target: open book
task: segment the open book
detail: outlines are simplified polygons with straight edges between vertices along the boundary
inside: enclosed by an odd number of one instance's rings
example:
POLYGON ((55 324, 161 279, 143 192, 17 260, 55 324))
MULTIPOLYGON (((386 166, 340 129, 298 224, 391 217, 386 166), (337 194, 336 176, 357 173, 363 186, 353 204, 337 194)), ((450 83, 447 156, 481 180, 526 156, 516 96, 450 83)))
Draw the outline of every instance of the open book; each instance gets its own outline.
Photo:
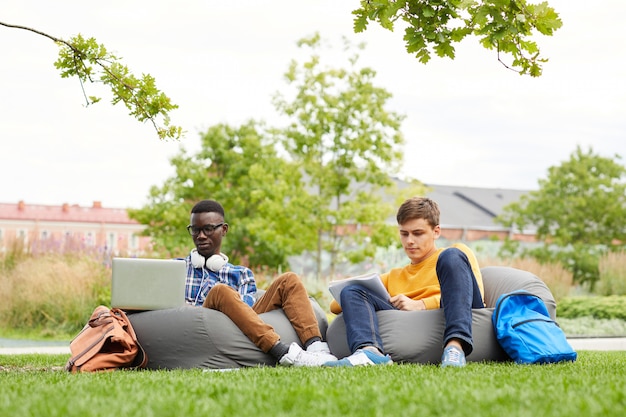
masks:
POLYGON ((388 300, 391 297, 382 282, 379 274, 375 272, 339 280, 330 281, 329 286, 329 291, 337 302, 341 305, 340 296, 341 291, 349 284, 359 284, 369 289, 374 293, 388 300))

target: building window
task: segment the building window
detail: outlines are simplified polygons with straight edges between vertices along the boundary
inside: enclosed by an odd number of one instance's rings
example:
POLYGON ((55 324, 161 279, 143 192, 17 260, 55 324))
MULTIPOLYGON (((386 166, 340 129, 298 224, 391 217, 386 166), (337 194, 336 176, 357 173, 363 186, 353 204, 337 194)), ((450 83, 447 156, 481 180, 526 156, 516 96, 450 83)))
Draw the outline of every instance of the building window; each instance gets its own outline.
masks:
POLYGON ((16 237, 24 243, 27 243, 28 241, 28 233, 26 229, 19 229, 17 232, 16 237))
POLYGON ((43 240, 47 240, 49 237, 49 232, 46 230, 42 230, 40 234, 40 239, 43 240))
POLYGON ((107 247, 111 252, 117 248, 116 234, 112 232, 108 234, 107 247))
POLYGON ((131 238, 130 247, 134 250, 138 249, 138 236, 134 234, 133 234, 131 238))

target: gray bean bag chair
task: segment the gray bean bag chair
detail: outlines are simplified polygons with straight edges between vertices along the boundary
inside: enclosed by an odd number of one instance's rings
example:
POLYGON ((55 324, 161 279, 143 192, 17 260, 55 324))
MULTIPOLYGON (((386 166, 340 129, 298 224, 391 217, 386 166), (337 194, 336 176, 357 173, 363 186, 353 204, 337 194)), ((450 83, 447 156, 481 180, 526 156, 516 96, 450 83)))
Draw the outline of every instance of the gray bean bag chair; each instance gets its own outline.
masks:
MULTIPOLYGON (((443 336, 445 320, 442 309, 410 312, 402 311, 377 311, 384 349, 396 363, 439 363, 443 352, 443 336)), ((509 359, 496 340, 491 319, 497 299, 502 294, 516 290, 523 289, 542 298, 545 303, 552 318, 556 320, 556 303, 550 291, 543 281, 531 273, 508 267, 494 267, 481 268, 484 284, 486 308, 473 310, 472 326, 474 345, 473 352, 467 357, 467 361, 504 361, 509 359)), ((326 335, 331 351, 339 358, 350 355, 346 334, 345 323, 341 313, 331 322, 326 335)))
MULTIPOLYGON (((186 306, 178 308, 140 312, 129 314, 129 318, 137 335, 138 340, 148 355, 148 369, 181 369, 198 368, 223 369, 267 365, 274 366, 277 362, 271 355, 264 353, 251 342, 228 317, 221 312, 200 307, 186 306)), ((294 330, 281 308, 280 309, 259 315, 266 322, 273 326, 284 343, 300 342, 294 330)), ((310 299, 323 337, 325 336, 328 325, 326 315, 317 302, 310 299)))

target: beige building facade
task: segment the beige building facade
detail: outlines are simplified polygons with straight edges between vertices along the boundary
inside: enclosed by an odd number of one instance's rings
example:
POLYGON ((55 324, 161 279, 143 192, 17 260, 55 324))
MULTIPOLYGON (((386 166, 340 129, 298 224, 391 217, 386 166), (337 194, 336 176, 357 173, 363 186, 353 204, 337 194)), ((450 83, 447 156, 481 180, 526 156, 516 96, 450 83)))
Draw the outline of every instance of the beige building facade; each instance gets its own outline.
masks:
POLYGON ((29 204, 23 201, 14 203, 0 203, 0 252, 4 253, 16 243, 24 245, 28 250, 45 252, 50 251, 95 250, 115 256, 141 256, 149 252, 151 247, 150 238, 139 235, 145 227, 129 217, 126 208, 107 208, 102 206, 101 202, 95 201, 88 207, 67 204, 51 205, 29 204))

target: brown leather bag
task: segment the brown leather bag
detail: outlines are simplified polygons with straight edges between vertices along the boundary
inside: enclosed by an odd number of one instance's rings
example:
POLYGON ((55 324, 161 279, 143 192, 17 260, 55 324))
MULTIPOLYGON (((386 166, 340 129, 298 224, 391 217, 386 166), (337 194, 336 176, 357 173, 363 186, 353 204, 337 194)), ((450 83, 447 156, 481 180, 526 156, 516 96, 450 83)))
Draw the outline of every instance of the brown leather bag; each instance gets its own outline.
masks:
POLYGON ((83 372, 110 371, 123 368, 130 369, 144 368, 147 364, 148 360, 146 353, 139 343, 130 321, 124 311, 116 308, 111 309, 101 305, 96 308, 92 314, 89 321, 77 336, 70 343, 71 356, 66 365, 66 370, 72 372, 83 372))

